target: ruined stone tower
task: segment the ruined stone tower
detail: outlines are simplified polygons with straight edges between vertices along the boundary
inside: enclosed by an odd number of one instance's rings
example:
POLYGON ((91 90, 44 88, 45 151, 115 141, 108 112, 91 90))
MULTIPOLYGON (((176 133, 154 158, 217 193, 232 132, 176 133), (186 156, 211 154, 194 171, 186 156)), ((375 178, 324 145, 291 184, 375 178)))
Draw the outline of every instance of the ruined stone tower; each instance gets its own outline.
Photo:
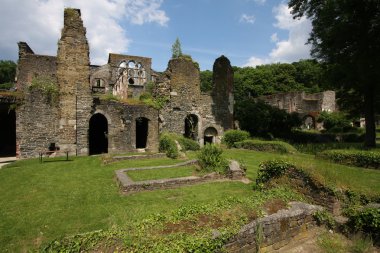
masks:
POLYGON ((59 146, 63 149, 70 151, 70 153, 87 153, 87 123, 90 113, 92 100, 89 80, 90 80, 89 46, 86 37, 86 30, 83 25, 80 10, 67 8, 64 12, 64 26, 60 40, 58 44, 57 65, 57 76, 60 100, 59 105, 59 128, 58 132, 59 138, 59 146))
POLYGON ((158 95, 164 97, 168 97, 169 101, 160 112, 161 131, 165 131, 174 132, 197 141, 202 145, 206 143, 219 143, 225 130, 233 128, 233 71, 229 61, 226 57, 222 56, 215 61, 214 68, 214 88, 211 95, 207 93, 201 93, 200 88, 200 71, 196 64, 190 59, 185 57, 181 58, 171 59, 165 72, 163 80, 159 80, 157 87, 158 95))
POLYGON ((233 91, 233 80, 234 76, 232 67, 228 58, 222 55, 222 56, 216 59, 213 66, 213 88, 212 95, 214 103, 213 112, 216 122, 221 125, 225 130, 233 128, 233 106, 234 102, 233 91))

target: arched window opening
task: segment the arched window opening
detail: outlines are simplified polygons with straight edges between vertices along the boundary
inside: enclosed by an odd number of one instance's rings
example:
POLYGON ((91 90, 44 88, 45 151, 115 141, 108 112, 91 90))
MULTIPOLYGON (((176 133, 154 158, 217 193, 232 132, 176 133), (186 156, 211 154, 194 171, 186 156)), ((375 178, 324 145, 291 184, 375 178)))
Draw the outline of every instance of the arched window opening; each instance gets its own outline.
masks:
POLYGON ((197 140, 198 134, 198 117, 192 113, 185 118, 185 131, 184 135, 185 137, 190 139, 197 140))
POLYGON ((95 113, 91 118, 89 124, 89 154, 92 155, 97 154, 108 153, 108 124, 107 120, 105 116, 99 113, 95 113))

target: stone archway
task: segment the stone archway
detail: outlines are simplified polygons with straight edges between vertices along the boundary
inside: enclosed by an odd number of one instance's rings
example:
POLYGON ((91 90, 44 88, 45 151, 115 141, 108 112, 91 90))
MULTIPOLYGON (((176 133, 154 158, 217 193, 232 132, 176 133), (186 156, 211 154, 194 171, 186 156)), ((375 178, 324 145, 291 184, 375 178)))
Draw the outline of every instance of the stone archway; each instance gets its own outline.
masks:
POLYGON ((147 147, 148 136, 149 124, 149 119, 148 119, 144 117, 140 117, 136 119, 136 149, 143 149, 147 147))
POLYGON ((303 122, 304 128, 309 129, 315 129, 316 125, 315 124, 315 119, 314 117, 310 115, 306 115, 303 120, 303 122))
POLYGON ((17 155, 16 154, 16 115, 15 110, 9 110, 9 105, 7 104, 5 105, 1 105, 0 108, 0 157, 13 156, 17 155))
POLYGON ((218 134, 217 130, 213 127, 209 127, 205 129, 204 134, 204 145, 208 144, 207 143, 211 144, 215 144, 216 142, 216 138, 218 135, 218 134))
POLYGON ((197 140, 198 136, 198 123, 199 121, 197 116, 193 114, 188 114, 190 115, 186 116, 185 121, 184 128, 185 126, 184 133, 184 137, 195 140, 197 140))
POLYGON ((103 114, 97 113, 90 118, 89 127, 89 154, 92 155, 97 154, 108 153, 108 123, 107 119, 103 114))

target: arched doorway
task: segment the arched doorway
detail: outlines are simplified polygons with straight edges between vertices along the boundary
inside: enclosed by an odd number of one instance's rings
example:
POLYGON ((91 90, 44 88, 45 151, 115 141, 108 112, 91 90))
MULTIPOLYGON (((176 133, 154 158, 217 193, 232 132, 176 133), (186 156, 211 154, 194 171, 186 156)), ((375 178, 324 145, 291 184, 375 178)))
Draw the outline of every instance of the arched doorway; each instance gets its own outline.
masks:
POLYGON ((89 154, 92 155, 97 154, 108 153, 108 124, 107 120, 105 116, 99 113, 95 113, 91 118, 89 124, 89 154))
POLYGON ((142 149, 147 147, 148 131, 149 120, 147 118, 141 117, 136 119, 136 148, 138 149, 142 149))
POLYGON ((304 128, 309 129, 315 129, 315 120, 312 116, 308 115, 304 117, 304 128))
POLYGON ((211 144, 216 143, 216 138, 218 134, 216 129, 213 127, 208 127, 204 132, 204 145, 208 144, 207 143, 211 144))
POLYGON ((0 110, 0 157, 15 156, 16 154, 16 115, 15 110, 9 110, 9 105, 7 104, 5 105, 1 105, 0 110))
POLYGON ((197 140, 198 134, 198 117, 192 113, 185 118, 185 130, 184 137, 195 140, 197 140))

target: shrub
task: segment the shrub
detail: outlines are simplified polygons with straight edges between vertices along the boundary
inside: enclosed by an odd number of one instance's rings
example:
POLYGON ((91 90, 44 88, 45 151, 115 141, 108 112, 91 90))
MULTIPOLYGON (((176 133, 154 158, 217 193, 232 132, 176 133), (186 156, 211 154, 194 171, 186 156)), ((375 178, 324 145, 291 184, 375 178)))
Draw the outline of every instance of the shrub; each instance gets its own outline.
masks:
POLYGON ((335 132, 343 132, 344 129, 349 129, 350 127, 350 121, 347 117, 347 115, 341 112, 327 112, 323 111, 320 115, 317 120, 317 122, 323 122, 323 124, 324 128, 328 131, 335 132))
POLYGON ((247 131, 237 130, 229 130, 225 132, 222 141, 222 143, 226 144, 228 148, 229 148, 233 147, 234 143, 243 141, 249 138, 250 136, 250 135, 247 131))
POLYGON ((368 151, 352 150, 328 150, 320 153, 317 155, 321 158, 330 160, 334 162, 343 164, 356 166, 361 167, 379 169, 380 167, 380 153, 368 151))
POLYGON ((168 134, 167 133, 163 133, 162 135, 161 133, 159 144, 159 151, 161 152, 165 152, 167 156, 168 157, 174 159, 178 157, 179 153, 177 146, 174 139, 168 134))
POLYGON ((211 144, 207 144, 199 151, 198 156, 199 163, 202 169, 206 171, 214 171, 218 172, 225 173, 227 168, 228 164, 227 160, 222 156, 223 150, 218 146, 211 144))
POLYGON ((271 141, 251 140, 243 140, 245 141, 235 142, 234 147, 258 151, 276 152, 283 153, 295 153, 296 149, 291 145, 285 142, 279 141, 271 141))
POLYGON ((190 150, 195 151, 200 149, 199 143, 191 139, 180 136, 177 140, 181 146, 184 151, 190 150))
POLYGON ((347 227, 352 231, 350 232, 363 232, 368 234, 372 236, 375 242, 376 241, 380 238, 380 209, 376 208, 366 208, 359 210, 355 211, 348 215, 349 219, 347 223, 347 227))
POLYGON ((290 163, 287 162, 282 160, 268 160, 270 161, 265 161, 263 162, 259 165, 258 176, 256 180, 256 183, 258 186, 269 181, 269 180, 273 178, 277 178, 283 175, 288 169, 296 167, 290 163))
POLYGON ((336 223, 333 217, 330 213, 325 210, 321 210, 323 211, 318 211, 313 214, 313 216, 319 226, 324 225, 328 228, 330 229, 334 229, 336 225, 336 223))

